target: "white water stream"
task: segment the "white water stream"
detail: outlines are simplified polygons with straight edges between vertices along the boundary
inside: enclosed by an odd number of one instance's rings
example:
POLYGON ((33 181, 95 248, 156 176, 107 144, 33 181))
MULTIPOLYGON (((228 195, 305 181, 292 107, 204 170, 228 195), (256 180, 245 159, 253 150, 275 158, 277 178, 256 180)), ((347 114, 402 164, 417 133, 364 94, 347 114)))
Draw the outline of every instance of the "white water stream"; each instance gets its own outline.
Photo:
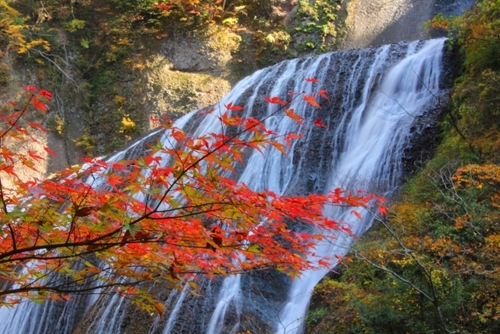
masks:
MULTIPOLYGON (((385 180, 384 192, 390 191, 397 185, 399 171, 393 170, 395 161, 401 160, 406 137, 415 117, 419 117, 439 92, 441 40, 435 40, 427 43, 418 53, 414 53, 412 48, 408 48, 409 55, 387 73, 374 96, 369 96, 369 84, 364 88, 362 102, 354 111, 348 128, 344 152, 341 156, 336 168, 330 176, 327 189, 347 186, 351 189, 362 189, 376 180, 385 180)), ((314 271, 307 271, 298 279, 293 282, 289 295, 289 301, 280 313, 279 322, 276 333, 300 333, 313 287, 328 273, 328 268, 314 271)), ((331 207, 325 213, 333 218, 341 217, 351 222, 353 231, 357 235, 361 235, 371 223, 372 217, 365 212, 361 221, 339 208, 331 207)), ((325 242, 317 247, 316 254, 324 256, 333 255, 344 256, 354 240, 346 236, 339 236, 337 243, 325 242)), ((383 58, 387 50, 383 49, 379 54, 377 60, 383 58)), ((332 262, 332 268, 338 263, 332 262)), ((374 76, 370 75, 368 81, 374 76)))

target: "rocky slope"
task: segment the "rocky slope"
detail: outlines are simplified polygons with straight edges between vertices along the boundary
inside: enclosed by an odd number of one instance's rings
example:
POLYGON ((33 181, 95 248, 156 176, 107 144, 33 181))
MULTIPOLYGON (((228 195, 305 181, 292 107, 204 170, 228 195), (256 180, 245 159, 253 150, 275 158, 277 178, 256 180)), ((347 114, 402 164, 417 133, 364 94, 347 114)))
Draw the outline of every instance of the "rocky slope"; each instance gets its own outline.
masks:
POLYGON ((2 90, 2 100, 11 99, 23 84, 33 84, 53 91, 56 97, 49 115, 43 122, 52 131, 47 137, 40 135, 58 155, 57 159, 48 158, 48 164, 40 167, 40 177, 78 162, 79 157, 85 154, 101 155, 117 149, 158 125, 150 119, 163 115, 175 118, 180 114, 217 102, 237 80, 257 69, 284 59, 338 49, 357 48, 400 41, 426 38, 423 24, 437 12, 457 13, 473 0, 454 1, 444 0, 373 0, 321 0, 315 1, 277 0, 253 3, 243 2, 233 10, 233 21, 226 19, 200 26, 193 23, 167 24, 155 30, 146 25, 129 28, 109 23, 118 15, 111 0, 92 0, 87 8, 84 3, 52 9, 41 7, 31 14, 24 6, 19 9, 24 15, 31 15, 34 26, 47 25, 46 30, 52 35, 50 52, 36 50, 21 56, 7 48, 1 55, 2 64, 8 69, 6 82, 2 90))
POLYGON ((405 40, 425 39, 429 37, 424 28, 424 23, 432 18, 436 14, 441 13, 446 16, 453 15, 458 15, 471 6, 474 0, 463 0, 459 1, 447 0, 359 0, 347 2, 347 8, 348 16, 346 21, 347 37, 342 46, 344 49, 359 48, 376 45, 394 43, 405 40))

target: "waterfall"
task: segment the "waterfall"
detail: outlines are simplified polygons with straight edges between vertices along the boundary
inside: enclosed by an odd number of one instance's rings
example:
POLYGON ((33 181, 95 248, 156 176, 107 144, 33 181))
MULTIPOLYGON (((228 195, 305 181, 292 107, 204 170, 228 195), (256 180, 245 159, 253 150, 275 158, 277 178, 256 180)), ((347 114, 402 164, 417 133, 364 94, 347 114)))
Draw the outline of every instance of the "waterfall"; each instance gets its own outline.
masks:
MULTIPOLYGON (((411 125, 416 117, 420 117, 439 92, 440 62, 439 52, 443 41, 435 40, 427 43, 418 53, 413 53, 413 48, 409 46, 406 58, 393 67, 385 76, 374 94, 368 94, 369 87, 365 86, 361 103, 353 112, 348 128, 343 153, 339 158, 336 169, 329 176, 327 190, 337 187, 360 188, 366 187, 386 194, 397 187, 402 168, 398 164, 402 159, 404 145, 411 125), (380 184, 374 188, 370 184, 374 181, 380 184)), ((311 292, 320 279, 328 273, 328 268, 304 272, 301 278, 293 282, 289 295, 289 300, 280 314, 280 327, 276 333, 295 333, 300 332, 311 292)), ((340 236, 335 244, 324 242, 318 246, 316 254, 324 255, 335 254, 339 256, 345 255, 353 241, 349 236, 340 236)), ((360 235, 371 223, 371 216, 366 214, 362 220, 357 222, 345 215, 345 210, 332 207, 326 212, 333 217, 344 217, 351 221, 355 234, 360 235)), ((374 62, 367 83, 373 78, 374 62)))
MULTIPOLYGON (((230 102, 245 107, 243 116, 261 118, 274 111, 275 106, 265 103, 263 96, 286 98, 291 91, 313 93, 325 89, 329 99, 321 98, 321 109, 313 108, 300 98, 293 101, 293 109, 305 119, 301 126, 281 114, 274 115, 266 120, 266 127, 279 134, 302 133, 302 139, 293 142, 286 156, 272 150, 264 153, 252 152, 246 157, 246 164, 238 179, 256 190, 269 189, 279 194, 323 193, 335 188, 362 189, 384 196, 390 195, 402 180, 404 150, 410 143, 413 127, 422 120, 425 112, 435 108, 440 94, 441 58, 444 39, 397 44, 368 49, 337 52, 309 58, 286 61, 258 72, 242 80, 215 108, 215 114, 230 102), (326 128, 313 125, 318 118, 325 124, 326 128)), ((329 269, 304 272, 301 277, 293 281, 284 275, 271 271, 262 271, 230 277, 223 280, 205 280, 199 284, 202 297, 193 296, 185 291, 165 293, 166 316, 151 321, 148 333, 231 333, 239 331, 257 333, 300 333, 312 289, 329 269)), ((48 303, 37 305, 27 302, 10 309, 0 309, 1 333, 54 333, 54 328, 64 328, 57 333, 71 333, 71 327, 81 320, 79 333, 123 333, 132 315, 128 314, 129 303, 117 296, 103 296, 99 298, 83 297, 66 304, 48 303)), ((221 124, 216 118, 195 112, 180 119, 176 125, 195 136, 208 132, 219 132, 221 124)), ((350 223, 352 231, 359 236, 371 225, 371 216, 362 211, 362 220, 351 214, 349 210, 327 207, 324 214, 350 223)), ((354 239, 340 233, 336 242, 325 242, 317 246, 315 251, 318 255, 341 256, 347 252, 354 239)), ((109 158, 118 160, 140 150, 142 141, 131 149, 120 152, 109 158)), ((338 264, 332 260, 331 268, 338 264)))

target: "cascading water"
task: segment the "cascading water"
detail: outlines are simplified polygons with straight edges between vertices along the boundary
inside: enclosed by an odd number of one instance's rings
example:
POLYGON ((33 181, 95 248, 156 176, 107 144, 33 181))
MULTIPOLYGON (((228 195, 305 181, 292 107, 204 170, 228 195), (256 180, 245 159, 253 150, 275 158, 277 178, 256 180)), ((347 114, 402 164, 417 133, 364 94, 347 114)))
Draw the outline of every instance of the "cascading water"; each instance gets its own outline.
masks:
MULTIPOLYGON (((402 154, 411 125, 416 117, 420 117, 425 110, 438 94, 439 90, 441 59, 439 53, 443 41, 435 40, 426 44, 418 53, 414 53, 413 44, 408 48, 407 57, 391 69, 384 78, 374 94, 369 94, 369 86, 365 86, 360 105, 354 110, 347 130, 345 144, 335 170, 329 177, 327 189, 338 187, 345 187, 349 189, 366 188, 387 194, 397 186, 401 171, 402 154)), ((300 333, 301 326, 309 301, 309 297, 314 287, 327 273, 328 269, 319 270, 303 272, 302 278, 293 282, 289 295, 289 300, 280 314, 280 327, 276 333, 300 333)), ((344 255, 348 250, 353 240, 347 237, 340 237, 335 244, 324 242, 318 246, 316 253, 323 255, 344 255)), ((372 217, 365 213, 364 218, 357 222, 345 215, 345 210, 332 207, 327 210, 327 214, 333 217, 344 217, 352 222, 354 234, 360 235, 371 223, 372 217)), ((376 67, 375 62, 370 72, 376 67)), ((380 55, 387 51, 383 50, 380 55)))
MULTIPOLYGON (((439 89, 443 40, 432 40, 425 42, 402 43, 371 49, 338 52, 310 58, 287 61, 260 71, 242 81, 215 108, 230 103, 245 106, 244 115, 262 118, 276 108, 264 102, 263 96, 286 97, 289 92, 302 92, 313 93, 325 88, 330 100, 322 99, 322 109, 316 109, 299 99, 293 102, 293 109, 305 119, 302 126, 282 115, 276 115, 266 120, 266 127, 280 134, 301 133, 303 138, 294 142, 286 156, 270 150, 264 154, 253 152, 247 157, 246 165, 238 179, 256 190, 269 189, 280 194, 323 193, 337 187, 352 189, 363 189, 387 196, 401 181, 404 149, 409 142, 412 128, 423 113, 435 107, 439 89), (319 118, 328 128, 318 127, 313 123, 319 118)), ((227 333, 247 330, 253 333, 300 333, 312 288, 329 270, 304 272, 301 278, 292 281, 282 274, 266 271, 231 277, 219 282, 206 280, 200 283, 201 298, 182 292, 165 293, 167 315, 149 322, 148 333, 227 333)), ((129 303, 116 296, 95 298, 83 298, 81 307, 74 304, 61 318, 61 307, 51 303, 35 306, 25 303, 10 310, 0 310, 1 333, 53 333, 52 328, 62 328, 64 323, 73 328, 79 318, 78 312, 88 311, 77 333, 123 333, 132 316, 128 313, 129 303), (36 319, 43 319, 48 325, 42 328, 30 321, 30 314, 36 314, 36 319)), ((220 121, 194 112, 178 121, 177 125, 195 136, 203 133, 220 131, 220 121)), ((369 226, 372 220, 367 213, 360 219, 338 208, 326 208, 325 214, 350 223, 354 233, 360 236, 369 226)), ((325 255, 345 255, 353 240, 346 235, 339 235, 337 242, 318 245, 315 253, 325 255)), ((120 159, 131 151, 124 151, 109 159, 120 159)), ((71 333, 69 329, 57 333, 71 333)))

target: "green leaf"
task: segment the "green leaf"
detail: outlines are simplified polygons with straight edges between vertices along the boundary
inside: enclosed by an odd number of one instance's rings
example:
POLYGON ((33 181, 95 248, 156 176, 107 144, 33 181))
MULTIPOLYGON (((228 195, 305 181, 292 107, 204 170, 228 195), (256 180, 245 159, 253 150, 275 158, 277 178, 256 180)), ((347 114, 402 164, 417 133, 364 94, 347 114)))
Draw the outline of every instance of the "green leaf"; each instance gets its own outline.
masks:
POLYGON ((245 250, 254 254, 261 254, 260 247, 258 244, 253 244, 249 246, 249 247, 245 250))

